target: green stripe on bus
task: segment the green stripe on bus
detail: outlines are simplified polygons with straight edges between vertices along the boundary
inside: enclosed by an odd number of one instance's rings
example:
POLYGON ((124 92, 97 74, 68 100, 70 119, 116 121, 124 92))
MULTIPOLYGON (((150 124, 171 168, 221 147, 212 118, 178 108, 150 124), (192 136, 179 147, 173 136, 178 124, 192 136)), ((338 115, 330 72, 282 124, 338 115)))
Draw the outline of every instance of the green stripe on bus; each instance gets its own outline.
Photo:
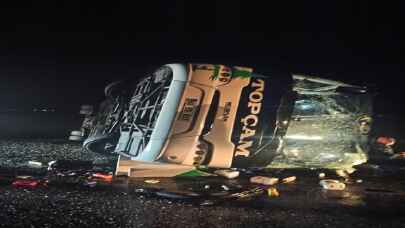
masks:
POLYGON ((251 77, 251 72, 244 70, 233 69, 232 74, 232 78, 235 78, 239 77, 243 78, 247 78, 251 77))

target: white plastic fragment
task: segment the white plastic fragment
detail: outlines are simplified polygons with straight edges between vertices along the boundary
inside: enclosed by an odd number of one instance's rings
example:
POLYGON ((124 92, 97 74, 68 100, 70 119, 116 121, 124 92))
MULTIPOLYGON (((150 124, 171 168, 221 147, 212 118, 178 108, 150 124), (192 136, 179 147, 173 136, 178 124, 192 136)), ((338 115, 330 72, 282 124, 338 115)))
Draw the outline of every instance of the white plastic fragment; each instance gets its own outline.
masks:
POLYGON ((42 163, 40 162, 32 161, 28 161, 28 166, 34 168, 41 168, 42 167, 42 163))
POLYGON ((220 186, 226 191, 229 191, 230 189, 228 186, 224 185, 220 186))
POLYGON ((278 183, 279 182, 279 178, 268 177, 260 176, 253 176, 255 177, 251 177, 250 180, 251 183, 267 185, 273 185, 278 183))
POLYGON ((68 173, 68 176, 76 176, 78 174, 75 172, 72 172, 68 173))
POLYGON ((52 170, 54 168, 52 166, 57 162, 55 161, 52 161, 48 162, 48 171, 52 170))
POLYGON ((83 132, 79 130, 75 130, 71 131, 71 134, 69 135, 74 136, 81 136, 79 137, 83 136, 83 132))
POLYGON ((95 187, 97 184, 97 182, 95 181, 88 180, 84 182, 83 185, 89 187, 95 187))
POLYGON ((15 179, 31 179, 32 177, 33 176, 25 175, 20 175, 15 177, 17 178, 15 179))
POLYGON ((83 139, 83 137, 81 136, 76 136, 72 135, 70 136, 69 136, 68 140, 71 141, 82 141, 83 139))
POLYGON ((228 179, 233 179, 239 176, 239 171, 231 170, 221 169, 223 170, 216 170, 214 173, 220 176, 224 177, 228 179))
POLYGON ((143 181, 146 183, 151 184, 156 184, 160 182, 160 180, 154 179, 148 179, 143 181))
POLYGON ((210 206, 214 205, 214 202, 211 200, 205 200, 201 202, 200 205, 201 206, 210 206))
POLYGON ((295 181, 297 179, 296 176, 292 176, 282 179, 282 181, 280 182, 285 183, 291 183, 295 181))
POLYGON ((329 179, 324 179, 326 180, 322 180, 318 183, 324 188, 322 189, 328 190, 332 190, 341 191, 345 189, 346 187, 347 186, 343 183, 337 180, 329 179))
POLYGON ((321 180, 322 179, 326 177, 326 174, 324 173, 319 173, 318 176, 321 180))

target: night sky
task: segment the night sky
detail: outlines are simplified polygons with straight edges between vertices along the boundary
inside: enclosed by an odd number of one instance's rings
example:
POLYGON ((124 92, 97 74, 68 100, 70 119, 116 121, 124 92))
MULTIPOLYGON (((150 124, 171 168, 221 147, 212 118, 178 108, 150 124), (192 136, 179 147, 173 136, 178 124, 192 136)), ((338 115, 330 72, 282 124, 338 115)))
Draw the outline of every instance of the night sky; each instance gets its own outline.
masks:
POLYGON ((4 1, 1 6, 0 59, 0 108, 26 108, 41 106, 62 109, 99 101, 103 98, 103 88, 107 83, 117 79, 138 77, 159 65, 174 62, 195 62, 220 63, 267 68, 276 68, 292 72, 315 74, 324 77, 377 87, 385 111, 404 112, 398 105, 402 103, 404 64, 402 55, 405 47, 403 30, 405 21, 404 4, 393 1, 282 1, 284 5, 264 4, 272 1, 222 1, 218 3, 207 1, 107 1, 35 1, 28 3, 17 1, 4 1))

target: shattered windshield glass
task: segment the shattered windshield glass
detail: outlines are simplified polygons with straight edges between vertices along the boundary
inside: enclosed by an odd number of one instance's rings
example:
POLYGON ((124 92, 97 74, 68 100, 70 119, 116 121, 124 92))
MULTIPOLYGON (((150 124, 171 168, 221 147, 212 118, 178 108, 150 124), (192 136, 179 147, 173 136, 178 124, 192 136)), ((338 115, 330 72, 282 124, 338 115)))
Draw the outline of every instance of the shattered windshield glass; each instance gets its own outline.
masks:
POLYGON ((339 85, 338 82, 334 83, 330 81, 313 81, 299 78, 295 78, 293 90, 297 93, 292 115, 278 155, 270 166, 281 168, 293 167, 302 168, 321 168, 349 169, 354 165, 360 164, 367 161, 367 149, 369 125, 371 124, 371 100, 369 96, 361 91, 354 91, 357 89, 350 88, 346 85, 339 85))

